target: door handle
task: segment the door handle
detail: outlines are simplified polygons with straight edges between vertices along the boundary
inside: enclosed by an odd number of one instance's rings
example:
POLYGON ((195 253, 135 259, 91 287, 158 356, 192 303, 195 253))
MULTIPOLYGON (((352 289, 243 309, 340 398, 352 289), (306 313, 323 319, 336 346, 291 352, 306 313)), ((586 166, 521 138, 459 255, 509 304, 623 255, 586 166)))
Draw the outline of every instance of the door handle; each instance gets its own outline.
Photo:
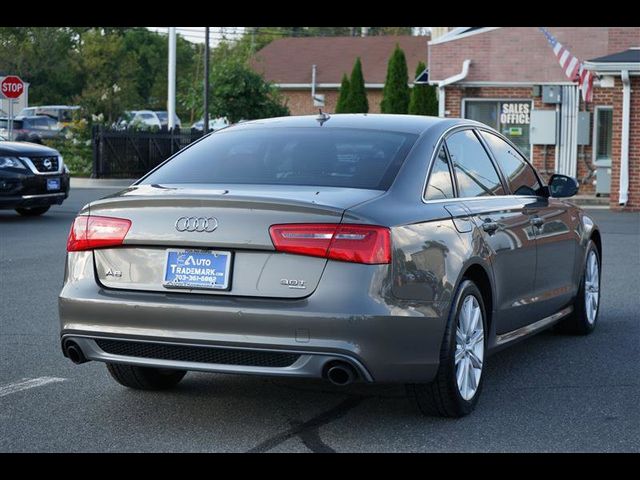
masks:
POLYGON ((536 227, 540 227, 544 224, 544 220, 542 218, 538 217, 532 217, 531 220, 532 225, 536 227))
POLYGON ((495 232, 499 227, 498 223, 496 222, 491 221, 491 219, 485 219, 485 220, 482 225, 483 230, 488 233, 491 234, 495 233, 495 232))

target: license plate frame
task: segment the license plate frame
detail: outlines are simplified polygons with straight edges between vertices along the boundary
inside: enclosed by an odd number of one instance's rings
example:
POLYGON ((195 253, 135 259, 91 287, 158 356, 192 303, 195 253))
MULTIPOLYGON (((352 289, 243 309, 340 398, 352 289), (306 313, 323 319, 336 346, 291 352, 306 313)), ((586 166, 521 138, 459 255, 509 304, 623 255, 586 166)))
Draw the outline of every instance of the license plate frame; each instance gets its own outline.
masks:
POLYGON ((226 291, 230 290, 231 284, 231 268, 233 260, 233 256, 231 251, 226 251, 203 249, 166 249, 165 263, 163 271, 163 286, 168 289, 197 290, 209 290, 226 291), (212 269, 213 265, 206 265, 207 262, 195 262, 197 263, 206 263, 195 265, 191 264, 183 265, 189 260, 183 257, 182 265, 179 264, 179 256, 189 256, 196 260, 212 260, 212 263, 221 258, 226 258, 222 269, 213 268, 215 274, 202 274, 176 273, 176 268, 169 274, 170 267, 173 265, 177 266, 183 266, 187 268, 212 269), (175 277, 178 275, 184 276, 188 275, 188 278, 183 278, 175 277), (214 282, 210 281, 213 276, 214 282), (218 282, 220 276, 222 280, 218 282), (201 279, 197 278, 199 275, 201 279))

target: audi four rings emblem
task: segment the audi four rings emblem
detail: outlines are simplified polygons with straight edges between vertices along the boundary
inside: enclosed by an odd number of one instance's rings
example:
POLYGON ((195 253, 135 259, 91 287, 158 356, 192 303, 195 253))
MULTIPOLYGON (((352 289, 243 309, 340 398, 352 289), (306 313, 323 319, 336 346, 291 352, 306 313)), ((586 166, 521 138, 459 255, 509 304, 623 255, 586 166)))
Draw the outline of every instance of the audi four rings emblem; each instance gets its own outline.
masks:
POLYGON ((176 230, 180 232, 213 232, 218 226, 218 220, 214 217, 181 217, 176 221, 175 226, 176 230))

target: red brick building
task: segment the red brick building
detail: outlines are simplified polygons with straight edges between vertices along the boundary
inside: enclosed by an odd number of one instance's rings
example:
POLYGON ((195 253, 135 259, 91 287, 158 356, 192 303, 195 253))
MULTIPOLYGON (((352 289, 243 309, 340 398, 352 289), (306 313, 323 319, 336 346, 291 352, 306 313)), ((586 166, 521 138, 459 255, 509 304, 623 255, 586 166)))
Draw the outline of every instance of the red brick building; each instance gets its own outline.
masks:
POLYGON ((370 37, 333 37, 285 38, 273 41, 254 55, 251 61, 252 68, 263 75, 265 79, 275 84, 286 99, 292 115, 300 115, 317 113, 318 109, 312 98, 313 83, 315 78, 315 96, 324 99, 324 109, 328 112, 334 112, 343 74, 350 75, 357 56, 361 59, 370 113, 379 113, 388 61, 397 43, 406 55, 410 83, 420 60, 427 64, 427 42, 430 37, 420 36, 372 36, 370 37))
POLYGON ((474 118, 500 130, 529 155, 537 168, 546 175, 557 172, 577 177, 581 183, 581 193, 609 194, 611 208, 640 211, 640 49, 640 27, 549 27, 548 31, 574 55, 596 74, 593 101, 585 104, 582 100, 577 84, 566 77, 547 40, 538 27, 457 27, 429 43, 429 83, 439 86, 440 116, 474 118))

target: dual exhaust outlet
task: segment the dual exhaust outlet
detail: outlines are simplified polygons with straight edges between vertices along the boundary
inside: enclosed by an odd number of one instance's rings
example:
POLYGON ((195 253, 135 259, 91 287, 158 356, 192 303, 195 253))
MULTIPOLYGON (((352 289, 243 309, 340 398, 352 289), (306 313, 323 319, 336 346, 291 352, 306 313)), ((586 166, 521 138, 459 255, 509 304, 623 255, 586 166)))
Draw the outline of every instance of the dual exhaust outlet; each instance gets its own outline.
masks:
POLYGON ((80 364, 85 363, 89 361, 85 356, 82 350, 76 342, 72 340, 66 340, 63 345, 63 350, 65 354, 72 362, 76 364, 80 364))
POLYGON ((356 371, 349 363, 341 361, 334 361, 327 364, 324 369, 324 378, 334 385, 339 386, 345 386, 354 382, 358 376, 356 371))
MULTIPOLYGON (((349 363, 342 361, 332 361, 327 364, 324 369, 323 377, 335 386, 345 386, 354 382, 357 378, 357 372, 349 363)), ((85 356, 79 345, 74 340, 66 340, 63 345, 63 350, 66 356, 75 364, 81 364, 89 361, 85 356)))

